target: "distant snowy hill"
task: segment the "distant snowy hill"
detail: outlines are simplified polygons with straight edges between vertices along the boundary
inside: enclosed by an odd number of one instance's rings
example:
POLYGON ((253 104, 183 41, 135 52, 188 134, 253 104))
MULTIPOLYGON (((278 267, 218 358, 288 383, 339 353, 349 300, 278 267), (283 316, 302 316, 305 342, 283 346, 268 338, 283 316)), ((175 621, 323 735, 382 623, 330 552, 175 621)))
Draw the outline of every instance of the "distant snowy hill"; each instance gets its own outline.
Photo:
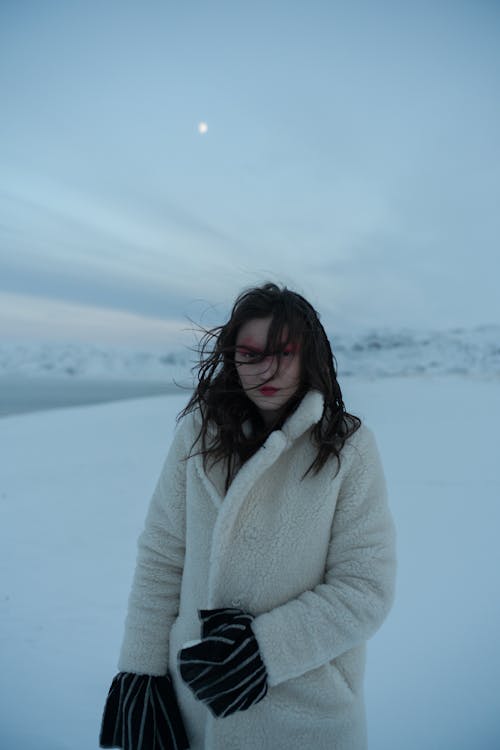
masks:
POLYGON ((332 347, 337 359, 340 373, 347 375, 364 375, 377 377, 409 375, 440 375, 457 374, 491 376, 500 376, 500 326, 486 325, 469 329, 458 328, 446 331, 428 331, 418 332, 409 330, 372 332, 357 336, 333 338, 332 347))
POLYGON ((184 383, 191 381, 190 369, 195 361, 190 362, 191 352, 150 352, 141 350, 107 347, 99 345, 71 344, 14 344, 0 344, 0 376, 40 378, 91 380, 112 380, 165 381, 180 380, 184 383))
MULTIPOLYGON (((363 334, 336 336, 332 338, 332 348, 337 359, 340 376, 349 375, 371 377, 387 377, 407 375, 436 375, 459 374, 492 377, 500 377, 500 326, 486 325, 470 329, 456 329, 445 331, 381 330, 363 334)), ((0 344, 0 376, 20 376, 46 378, 136 380, 147 381, 175 380, 185 385, 192 382, 191 368, 195 362, 195 355, 187 349, 174 352, 153 352, 78 344, 10 344, 0 344)))

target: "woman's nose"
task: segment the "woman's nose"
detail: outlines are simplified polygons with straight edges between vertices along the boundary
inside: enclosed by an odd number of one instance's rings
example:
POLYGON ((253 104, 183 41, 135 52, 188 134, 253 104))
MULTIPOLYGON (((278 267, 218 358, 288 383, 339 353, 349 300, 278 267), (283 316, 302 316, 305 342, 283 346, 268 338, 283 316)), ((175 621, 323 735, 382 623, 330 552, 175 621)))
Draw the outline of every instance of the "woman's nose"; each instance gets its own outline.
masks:
POLYGON ((269 372, 277 372, 279 367, 279 363, 275 355, 268 355, 259 363, 261 367, 261 372, 266 373, 266 377, 269 377, 269 372))

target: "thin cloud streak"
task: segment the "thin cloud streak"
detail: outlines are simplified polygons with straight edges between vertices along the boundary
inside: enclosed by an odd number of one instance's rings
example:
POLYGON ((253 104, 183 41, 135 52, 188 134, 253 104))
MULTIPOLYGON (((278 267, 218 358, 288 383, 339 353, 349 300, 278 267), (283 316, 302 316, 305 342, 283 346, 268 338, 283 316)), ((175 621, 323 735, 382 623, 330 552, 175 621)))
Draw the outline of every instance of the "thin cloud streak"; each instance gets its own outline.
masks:
POLYGON ((189 321, 177 319, 157 319, 133 314, 129 312, 79 304, 69 303, 27 295, 8 294, 0 292, 0 335, 4 341, 37 340, 52 342, 64 340, 83 342, 134 346, 140 341, 144 347, 154 347, 175 348, 185 344, 192 336, 189 321))

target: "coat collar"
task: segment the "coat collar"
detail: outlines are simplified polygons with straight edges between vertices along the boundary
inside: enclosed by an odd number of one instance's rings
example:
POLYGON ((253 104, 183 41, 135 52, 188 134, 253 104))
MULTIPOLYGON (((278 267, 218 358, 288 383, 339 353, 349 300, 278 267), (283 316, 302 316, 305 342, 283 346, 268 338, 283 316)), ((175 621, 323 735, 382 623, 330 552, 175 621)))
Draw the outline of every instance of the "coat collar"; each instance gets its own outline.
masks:
MULTIPOLYGON (((280 430, 273 431, 267 439, 277 432, 284 436, 287 444, 291 444, 307 430, 315 424, 321 419, 324 407, 324 398, 320 391, 310 389, 304 396, 294 412, 288 418, 282 426, 280 430)), ((251 433, 251 424, 248 419, 242 426, 243 431, 248 438, 251 433)))
MULTIPOLYGON (((280 429, 271 432, 262 446, 239 470, 225 497, 223 490, 225 474, 223 462, 218 463, 209 471, 210 477, 205 473, 202 456, 194 454, 193 459, 202 482, 216 507, 220 508, 223 502, 227 506, 233 495, 238 494, 241 498, 249 488, 270 465, 302 435, 321 419, 324 407, 324 398, 320 391, 310 390, 304 396, 296 409, 285 422, 280 429)), ((249 422, 244 424, 243 428, 247 434, 250 427, 249 422)), ((214 433, 215 429, 214 425, 209 425, 209 435, 214 433)), ((201 420, 198 412, 197 419, 201 420)))
POLYGON ((294 413, 287 419, 282 427, 281 431, 289 444, 293 442, 321 419, 324 407, 324 398, 320 391, 314 390, 310 390, 305 395, 294 413))
MULTIPOLYGON (((282 433, 288 443, 294 442, 299 437, 308 429, 318 422, 319 422, 322 416, 324 407, 324 398, 322 393, 318 390, 310 389, 304 396, 296 409, 285 422, 280 430, 272 432, 268 438, 276 432, 282 433)), ((249 437, 251 433, 251 425, 250 420, 246 420, 242 426, 243 431, 246 437, 249 437)), ((208 435, 214 436, 216 433, 215 425, 209 422, 208 429, 208 435)), ((198 411, 197 415, 197 420, 201 425, 201 416, 198 411)))

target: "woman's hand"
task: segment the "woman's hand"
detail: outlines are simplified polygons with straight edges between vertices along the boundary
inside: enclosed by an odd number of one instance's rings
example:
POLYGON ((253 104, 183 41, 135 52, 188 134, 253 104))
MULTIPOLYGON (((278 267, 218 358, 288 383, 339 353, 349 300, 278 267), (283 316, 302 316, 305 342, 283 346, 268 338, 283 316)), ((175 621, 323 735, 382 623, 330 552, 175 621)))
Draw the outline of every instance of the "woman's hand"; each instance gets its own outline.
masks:
POLYGON ((259 647, 251 626, 253 616, 235 608, 220 608, 209 610, 200 610, 199 614, 202 624, 202 639, 193 644, 187 644, 178 654, 179 670, 182 678, 198 699, 205 703, 214 715, 220 717, 227 716, 237 711, 246 710, 264 698, 267 692, 267 673, 260 655, 259 647))
POLYGON ((170 676, 154 676, 120 672, 114 678, 109 691, 102 719, 99 741, 100 748, 120 748, 124 750, 186 750, 189 745, 184 725, 170 676))

